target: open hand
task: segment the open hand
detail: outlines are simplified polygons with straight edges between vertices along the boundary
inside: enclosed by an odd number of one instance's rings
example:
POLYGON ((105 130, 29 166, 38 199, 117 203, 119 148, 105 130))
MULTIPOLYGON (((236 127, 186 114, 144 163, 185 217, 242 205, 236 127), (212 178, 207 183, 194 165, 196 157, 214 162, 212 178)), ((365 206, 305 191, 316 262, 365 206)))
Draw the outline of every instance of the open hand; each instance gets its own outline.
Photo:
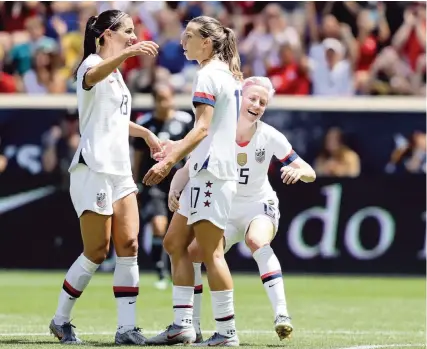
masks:
POLYGON ((281 177, 284 183, 288 185, 290 184, 294 184, 299 181, 302 176, 301 169, 288 166, 285 166, 280 169, 282 173, 281 177))
POLYGON ((130 57, 132 56, 145 55, 154 57, 158 55, 158 49, 159 47, 155 42, 151 41, 141 41, 127 48, 126 47, 126 51, 130 57))
POLYGON ((148 186, 152 186, 157 184, 161 182, 170 172, 173 166, 172 166, 167 163, 163 161, 154 165, 146 174, 143 179, 143 183, 148 186))

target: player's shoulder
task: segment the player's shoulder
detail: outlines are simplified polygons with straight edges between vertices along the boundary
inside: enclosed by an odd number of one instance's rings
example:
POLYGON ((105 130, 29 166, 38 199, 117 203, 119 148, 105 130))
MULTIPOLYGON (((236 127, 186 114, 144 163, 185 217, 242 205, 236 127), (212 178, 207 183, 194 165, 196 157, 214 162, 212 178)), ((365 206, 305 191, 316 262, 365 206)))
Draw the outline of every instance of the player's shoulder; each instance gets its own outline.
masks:
POLYGON ((282 133, 272 126, 262 121, 257 121, 259 122, 260 132, 261 130, 260 134, 261 134, 272 140, 279 138, 286 138, 286 136, 282 133))
POLYGON ((85 59, 83 61, 79 68, 79 71, 84 71, 91 67, 92 67, 103 61, 103 60, 99 55, 95 54, 91 54, 85 59))
POLYGON ((192 116, 187 112, 178 110, 175 112, 174 119, 178 121, 185 124, 188 124, 192 122, 192 116))
POLYGON ((135 121, 138 125, 143 126, 149 124, 150 122, 153 118, 153 116, 151 112, 147 112, 149 113, 144 113, 138 116, 137 117, 135 121))

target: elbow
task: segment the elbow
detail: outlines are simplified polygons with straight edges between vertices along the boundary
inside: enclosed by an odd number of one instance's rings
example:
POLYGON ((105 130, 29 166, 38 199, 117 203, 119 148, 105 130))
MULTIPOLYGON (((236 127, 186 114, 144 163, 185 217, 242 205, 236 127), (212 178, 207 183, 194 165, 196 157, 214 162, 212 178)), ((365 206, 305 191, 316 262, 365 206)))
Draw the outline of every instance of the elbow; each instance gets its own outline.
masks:
POLYGON ((206 138, 209 134, 209 128, 206 126, 200 126, 199 129, 199 134, 200 140, 202 140, 206 138))

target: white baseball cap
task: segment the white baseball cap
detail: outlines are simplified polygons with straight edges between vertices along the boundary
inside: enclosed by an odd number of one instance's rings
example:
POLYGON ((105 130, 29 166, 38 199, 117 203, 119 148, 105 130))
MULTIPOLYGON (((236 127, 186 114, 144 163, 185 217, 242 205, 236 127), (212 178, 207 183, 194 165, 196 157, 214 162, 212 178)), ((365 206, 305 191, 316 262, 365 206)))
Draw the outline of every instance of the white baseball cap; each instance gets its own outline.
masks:
POLYGON ((345 52, 345 48, 344 47, 339 40, 332 38, 328 38, 324 40, 323 40, 322 44, 327 51, 328 49, 332 50, 336 53, 342 56, 344 56, 345 52))

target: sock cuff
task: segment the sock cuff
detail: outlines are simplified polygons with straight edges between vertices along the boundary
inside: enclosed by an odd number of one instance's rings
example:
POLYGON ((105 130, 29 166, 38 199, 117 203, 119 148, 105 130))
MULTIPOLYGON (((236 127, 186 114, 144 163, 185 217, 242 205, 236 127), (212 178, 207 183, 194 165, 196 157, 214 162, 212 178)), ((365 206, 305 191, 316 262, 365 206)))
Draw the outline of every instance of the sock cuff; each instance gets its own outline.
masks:
POLYGON ((96 264, 91 261, 82 253, 79 257, 78 260, 79 263, 82 268, 86 271, 91 274, 95 273, 98 268, 100 264, 96 264))
POLYGON ((129 266, 137 265, 137 256, 134 256, 130 257, 116 257, 116 264, 125 265, 131 265, 129 266))
POLYGON ((232 288, 231 290, 217 291, 210 291, 211 295, 211 297, 233 297, 234 291, 232 288))
POLYGON ((274 252, 270 245, 271 244, 266 244, 268 245, 265 245, 260 248, 253 253, 253 259, 254 257, 255 261, 258 261, 259 258, 264 255, 269 255, 274 254, 274 252))
POLYGON ((185 292, 189 292, 194 290, 194 286, 179 286, 173 285, 173 292, 181 292, 179 291, 185 292))

